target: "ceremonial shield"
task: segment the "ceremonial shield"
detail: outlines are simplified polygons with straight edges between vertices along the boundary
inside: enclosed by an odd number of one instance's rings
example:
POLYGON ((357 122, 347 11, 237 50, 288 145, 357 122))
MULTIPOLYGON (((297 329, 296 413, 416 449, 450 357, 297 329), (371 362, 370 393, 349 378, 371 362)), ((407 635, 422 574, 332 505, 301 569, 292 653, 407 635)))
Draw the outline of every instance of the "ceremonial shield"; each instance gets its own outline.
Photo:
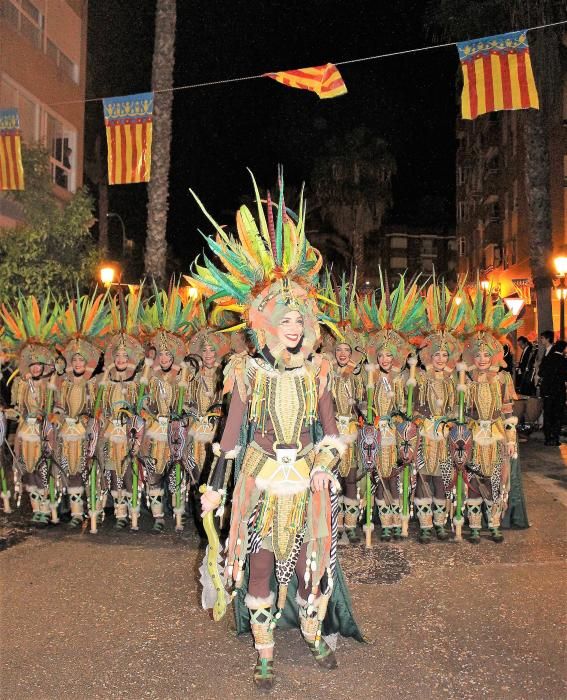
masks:
POLYGON ((470 460, 472 455, 473 441, 472 433, 466 425, 462 424, 456 424, 450 429, 448 441, 450 453, 456 469, 462 471, 470 460))
POLYGON ((396 431, 398 454, 400 462, 404 465, 411 464, 415 459, 420 439, 419 431, 417 425, 412 421, 405 421, 396 425, 396 431))

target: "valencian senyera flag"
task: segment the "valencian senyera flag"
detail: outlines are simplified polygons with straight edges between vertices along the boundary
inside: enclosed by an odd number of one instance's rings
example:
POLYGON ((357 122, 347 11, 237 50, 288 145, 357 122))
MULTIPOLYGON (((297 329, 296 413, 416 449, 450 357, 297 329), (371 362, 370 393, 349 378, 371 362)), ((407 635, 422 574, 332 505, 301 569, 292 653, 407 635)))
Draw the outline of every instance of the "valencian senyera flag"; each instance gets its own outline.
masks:
POLYGON ((108 180, 110 185, 127 184, 150 181, 152 134, 153 92, 132 95, 110 98, 103 100, 108 152, 108 180))
POLYGON ((0 110, 0 190, 24 190, 24 174, 21 156, 21 139, 19 117, 18 110, 13 108, 0 110))
POLYGON ((463 119, 473 119, 482 114, 494 111, 533 108, 539 108, 539 101, 531 63, 526 31, 514 31, 506 34, 486 37, 457 44, 464 80, 461 103, 463 119))
POLYGON ((273 79, 280 83, 293 88, 303 89, 315 92, 322 99, 336 97, 347 93, 347 89, 340 73, 335 65, 331 63, 327 63, 326 65, 272 73, 266 73, 263 77, 268 77, 273 79))

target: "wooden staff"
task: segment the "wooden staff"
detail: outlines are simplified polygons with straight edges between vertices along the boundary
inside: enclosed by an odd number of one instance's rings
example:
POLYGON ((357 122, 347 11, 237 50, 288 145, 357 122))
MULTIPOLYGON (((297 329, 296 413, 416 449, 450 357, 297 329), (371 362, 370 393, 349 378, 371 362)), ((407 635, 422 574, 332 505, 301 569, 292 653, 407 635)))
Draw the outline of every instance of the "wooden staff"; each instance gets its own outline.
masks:
MULTIPOLYGON (((410 472, 410 464, 404 464, 403 468, 402 483, 402 537, 408 537, 409 515, 410 472)), ((407 381, 407 405, 406 414, 408 421, 411 421, 413 414, 413 399, 414 389, 416 382, 415 375, 416 377, 417 358, 413 355, 408 358, 409 372, 409 377, 407 381)))

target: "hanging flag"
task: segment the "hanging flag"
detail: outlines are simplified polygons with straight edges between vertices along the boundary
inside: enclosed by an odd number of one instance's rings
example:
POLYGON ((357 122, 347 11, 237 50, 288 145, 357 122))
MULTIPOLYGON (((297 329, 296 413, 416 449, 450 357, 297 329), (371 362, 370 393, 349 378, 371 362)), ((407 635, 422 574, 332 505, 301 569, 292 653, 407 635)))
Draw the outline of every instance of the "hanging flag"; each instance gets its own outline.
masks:
POLYGON ((289 87, 313 91, 322 99, 331 98, 339 96, 347 93, 347 88, 337 67, 332 62, 322 66, 305 68, 288 71, 264 74, 265 77, 271 78, 289 87))
POLYGON ((18 110, 13 108, 0 110, 0 190, 24 190, 24 175, 21 154, 21 138, 19 117, 18 110))
POLYGON ((104 99, 103 104, 107 139, 108 161, 108 179, 110 185, 146 182, 150 181, 152 134, 153 92, 104 99))
POLYGON ((482 114, 494 111, 524 109, 532 107, 538 109, 539 101, 532 68, 526 30, 457 43, 464 81, 461 101, 462 119, 473 119, 482 114))

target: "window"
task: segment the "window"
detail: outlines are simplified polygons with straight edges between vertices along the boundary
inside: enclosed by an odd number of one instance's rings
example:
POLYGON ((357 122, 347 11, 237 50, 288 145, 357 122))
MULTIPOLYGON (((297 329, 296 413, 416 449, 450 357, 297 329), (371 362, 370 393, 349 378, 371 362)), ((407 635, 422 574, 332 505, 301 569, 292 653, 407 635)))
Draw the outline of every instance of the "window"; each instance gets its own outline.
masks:
POLYGON ((51 168, 52 178, 57 185, 67 190, 74 191, 75 187, 74 179, 74 163, 75 135, 74 131, 68 128, 51 115, 47 113, 47 145, 50 151, 51 168))
POLYGON ((390 260, 390 266, 392 269, 405 270, 407 267, 407 257, 398 256, 400 257, 392 257, 390 260))
POLYGON ((7 107, 14 107, 19 110, 20 124, 23 142, 32 143, 41 139, 40 126, 40 107, 38 102, 34 100, 32 96, 27 93, 24 93, 21 89, 4 78, 0 82, 0 104, 7 107))
POLYGON ((7 20, 15 29, 32 42, 35 47, 41 50, 43 48, 44 22, 43 16, 36 6, 29 0, 2 0, 0 7, 0 16, 7 20))
POLYGON ((458 256, 461 257, 465 257, 466 255, 466 239, 463 235, 457 239, 457 248, 458 256))
POLYGON ((457 218, 458 222, 462 222, 465 221, 466 217, 466 207, 465 202, 458 202, 457 209, 457 218))
POLYGON ((567 75, 565 75, 563 81, 563 123, 566 127, 567 125, 567 75))
POLYGON ((390 249, 407 249, 407 237, 403 236, 392 236, 390 239, 390 249))
POLYGON ((421 251, 422 255, 426 255, 429 256, 433 254, 433 240, 430 238, 423 238, 421 241, 421 251))

